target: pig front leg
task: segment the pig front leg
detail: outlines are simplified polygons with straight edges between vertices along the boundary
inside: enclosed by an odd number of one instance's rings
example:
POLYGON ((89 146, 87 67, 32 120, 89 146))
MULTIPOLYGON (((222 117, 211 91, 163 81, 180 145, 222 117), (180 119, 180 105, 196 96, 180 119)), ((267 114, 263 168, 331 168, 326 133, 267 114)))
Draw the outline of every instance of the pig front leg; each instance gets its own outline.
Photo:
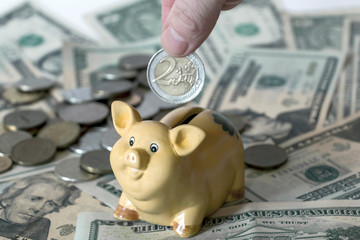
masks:
POLYGON ((174 218, 172 223, 173 229, 178 236, 182 237, 190 237, 196 234, 201 228, 203 219, 204 219, 204 211, 198 207, 192 207, 184 210, 177 214, 174 218))
POLYGON ((139 219, 140 218, 138 212, 137 212, 135 207, 129 199, 127 198, 125 193, 123 192, 119 200, 118 206, 117 207, 113 214, 114 217, 120 219, 120 220, 135 221, 139 219))

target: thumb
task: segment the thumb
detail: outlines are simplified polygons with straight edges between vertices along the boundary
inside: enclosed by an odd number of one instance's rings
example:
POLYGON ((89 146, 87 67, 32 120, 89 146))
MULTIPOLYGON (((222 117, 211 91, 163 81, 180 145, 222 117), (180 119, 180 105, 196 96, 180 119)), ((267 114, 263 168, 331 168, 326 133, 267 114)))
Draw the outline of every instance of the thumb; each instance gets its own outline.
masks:
MULTIPOLYGON (((162 46, 167 53, 176 57, 182 57, 188 55, 196 50, 205 40, 209 35, 214 27, 224 4, 224 0, 170 0, 171 9, 165 10, 166 14, 166 19, 162 19, 163 23, 163 29, 161 37, 162 46)), ((163 0, 163 6, 165 2, 169 2, 169 0, 163 0)))

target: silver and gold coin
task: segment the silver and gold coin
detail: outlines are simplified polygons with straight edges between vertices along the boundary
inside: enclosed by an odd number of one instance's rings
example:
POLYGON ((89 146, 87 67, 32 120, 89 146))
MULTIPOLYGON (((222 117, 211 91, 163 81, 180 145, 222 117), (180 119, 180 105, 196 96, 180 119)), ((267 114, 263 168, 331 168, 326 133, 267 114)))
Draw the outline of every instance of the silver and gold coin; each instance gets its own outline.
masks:
POLYGON ((26 139, 32 138, 32 135, 27 132, 23 131, 7 131, 9 132, 2 133, 0 136, 0 153, 9 156, 13 147, 19 142, 26 139))
POLYGON ((0 173, 2 173, 8 170, 12 167, 13 164, 11 159, 8 157, 4 155, 0 155, 0 173))
POLYGON ((18 143, 12 148, 11 152, 11 156, 14 162, 21 165, 29 166, 33 166, 47 163, 51 161, 55 155, 56 151, 56 147, 53 142, 46 139, 38 138, 29 138, 31 139, 26 139, 18 143))
POLYGON ((30 93, 20 92, 16 87, 12 87, 7 89, 2 93, 2 96, 5 100, 11 104, 18 105, 31 103, 36 101, 40 99, 44 96, 44 93, 42 92, 34 92, 30 93))
POLYGON ((28 80, 30 79, 24 79, 16 83, 17 88, 22 92, 30 93, 35 92, 42 91, 46 91, 55 86, 56 82, 45 77, 39 77, 39 78, 28 80))
POLYGON ((99 149, 101 150, 96 150, 87 152, 81 156, 80 161, 80 165, 81 169, 87 172, 94 174, 108 174, 112 173, 112 169, 110 163, 110 151, 109 151, 105 149, 99 149))
POLYGON ((147 54, 140 53, 138 54, 130 54, 122 57, 119 61, 119 63, 120 69, 129 70, 138 70, 145 69, 148 63, 151 58, 151 55, 147 54))
POLYGON ((55 174, 61 179, 68 182, 82 182, 91 180, 99 177, 100 176, 96 174, 92 174, 84 171, 80 168, 80 158, 69 158, 57 163, 55 166, 55 174))
POLYGON ((205 80, 205 69, 203 64, 198 55, 194 53, 182 58, 176 58, 169 55, 161 48, 150 60, 147 70, 147 80, 152 91, 161 99, 168 102, 177 104, 189 102, 197 96, 203 88, 205 80))
POLYGON ((47 116, 43 111, 39 110, 17 110, 6 115, 3 120, 3 124, 6 129, 10 131, 24 130, 25 131, 33 132, 38 128, 45 124, 47 119, 49 118, 47 116))
POLYGON ((61 121, 59 121, 54 123, 47 125, 41 129, 37 135, 38 137, 51 140, 56 146, 57 148, 62 149, 63 149, 74 143, 79 137, 81 132, 80 126, 77 124, 73 122, 61 121))
POLYGON ((121 137, 117 132, 114 127, 111 127, 105 132, 104 133, 101 140, 101 146, 106 149, 106 150, 111 151, 114 145, 121 137))
POLYGON ((109 111, 108 107, 104 104, 97 102, 86 102, 88 103, 84 103, 72 105, 65 105, 60 108, 59 107, 58 113, 59 117, 63 120, 65 121, 74 122, 83 125, 93 125, 98 124, 105 120, 109 113, 109 111))
POLYGON ((101 144, 101 140, 103 135, 107 129, 108 128, 98 127, 93 127, 95 128, 91 128, 84 133, 75 144, 70 145, 69 150, 79 154, 83 154, 89 151, 97 150, 102 148, 101 144))
POLYGON ((288 157, 285 151, 281 148, 275 145, 267 144, 258 144, 246 148, 244 152, 244 159, 246 164, 251 167, 261 169, 270 169, 278 167, 284 164, 285 164, 288 159, 288 157))

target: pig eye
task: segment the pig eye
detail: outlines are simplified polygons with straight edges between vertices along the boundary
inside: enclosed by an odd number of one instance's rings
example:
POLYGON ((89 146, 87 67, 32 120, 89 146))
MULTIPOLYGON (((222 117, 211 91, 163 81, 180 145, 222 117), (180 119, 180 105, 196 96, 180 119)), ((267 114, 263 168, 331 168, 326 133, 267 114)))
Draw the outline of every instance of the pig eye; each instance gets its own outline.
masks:
POLYGON ((129 145, 132 146, 133 146, 134 142, 135 142, 135 138, 133 137, 131 137, 129 141, 129 145))
POLYGON ((154 143, 153 142, 150 146, 151 153, 152 152, 157 152, 158 150, 158 145, 154 143))

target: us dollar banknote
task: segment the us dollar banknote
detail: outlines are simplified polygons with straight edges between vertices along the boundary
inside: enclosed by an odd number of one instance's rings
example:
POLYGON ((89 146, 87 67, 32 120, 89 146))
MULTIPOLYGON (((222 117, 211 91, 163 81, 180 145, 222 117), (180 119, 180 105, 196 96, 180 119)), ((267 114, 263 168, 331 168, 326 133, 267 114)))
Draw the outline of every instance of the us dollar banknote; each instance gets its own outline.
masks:
POLYGON ((202 106, 219 111, 231 111, 249 121, 250 127, 241 134, 245 143, 270 141, 276 143, 280 143, 299 135, 323 126, 326 118, 337 81, 337 77, 342 63, 342 56, 336 53, 329 53, 259 49, 234 49, 227 62, 221 71, 218 78, 214 79, 204 87, 205 89, 198 100, 202 106))
POLYGON ((286 46, 283 30, 283 24, 279 8, 275 1, 256 0, 252 1, 248 1, 246 0, 230 11, 223 11, 220 15, 216 25, 211 34, 198 50, 198 53, 204 62, 207 74, 211 77, 215 77, 221 69, 226 60, 226 56, 231 52, 233 47, 246 46, 277 48, 285 48, 286 46))
POLYGON ((359 106, 360 98, 360 79, 355 78, 355 64, 357 63, 355 57, 356 54, 355 49, 355 38, 360 36, 360 18, 350 17, 352 18, 348 18, 344 21, 343 34, 344 37, 343 42, 343 51, 349 55, 349 59, 348 63, 345 67, 345 72, 342 77, 342 86, 343 90, 341 91, 344 95, 343 97, 345 104, 343 104, 344 108, 343 113, 343 117, 346 117, 360 110, 360 104, 359 106))
POLYGON ((78 188, 85 192, 90 194, 106 204, 108 206, 115 210, 117 207, 119 200, 120 197, 122 193, 122 189, 120 185, 113 174, 109 174, 102 177, 101 178, 86 182, 80 183, 75 184, 78 188))
POLYGON ((140 0, 132 1, 128 0, 120 3, 92 13, 89 13, 86 17, 89 23, 102 37, 104 42, 111 44, 122 44, 138 42, 155 41, 153 40, 160 41, 161 28, 161 0, 140 0))
MULTIPOLYGON (((37 77, 39 77, 42 73, 27 59, 21 56, 17 56, 15 60, 9 61, 8 56, 4 52, 0 52, 0 85, 5 87, 12 85, 18 81, 25 79, 35 81, 37 77)), ((13 49, 16 53, 17 49, 13 49)), ((9 54, 9 52, 6 53, 9 54)))
POLYGON ((360 115, 359 113, 351 117, 336 124, 320 130, 315 130, 306 134, 290 140, 279 145, 288 153, 288 159, 287 163, 277 169, 265 171, 261 171, 254 169, 246 169, 245 177, 247 196, 251 200, 274 201, 302 201, 326 199, 357 199, 359 194, 358 178, 359 164, 358 164, 360 144, 360 135, 358 130, 360 126, 360 115))
POLYGON ((64 89, 69 89, 90 86, 96 80, 96 72, 102 69, 113 66, 118 66, 118 62, 120 58, 128 54, 141 53, 149 54, 151 55, 161 48, 161 47, 156 41, 145 44, 140 43, 138 44, 132 44, 114 47, 88 47, 65 41, 63 45, 63 66, 64 64, 63 83, 64 89))
MULTIPOLYGON (((211 77, 215 76, 217 72, 222 65, 226 56, 230 51, 229 47, 235 44, 270 47, 285 47, 285 39, 282 30, 282 22, 278 5, 273 1, 256 0, 252 1, 244 1, 238 6, 231 11, 222 12, 211 35, 199 49, 198 53, 206 64, 207 74, 211 77)), ((148 1, 126 1, 120 4, 103 9, 87 15, 87 19, 91 25, 103 36, 104 41, 113 44, 119 44, 139 42, 156 41, 160 44, 161 26, 161 0, 150 0, 148 1)))
MULTIPOLYGON (((99 200, 104 203, 108 206, 115 210, 118 205, 119 199, 123 191, 120 185, 113 174, 109 174, 102 177, 98 179, 86 182, 81 183, 77 183, 74 185, 81 190, 95 197, 99 200)), ((243 198, 237 201, 226 203, 221 207, 226 207, 232 205, 248 202, 250 200, 243 198)))
MULTIPOLYGON (((297 203, 293 202, 273 203, 249 203, 221 209, 216 212, 215 214, 204 220, 200 232, 191 239, 309 239, 356 239, 360 233, 360 212, 358 206, 355 201, 342 200, 344 201, 327 201, 307 202, 297 203)), ((106 213, 96 212, 79 213, 77 221, 77 227, 75 240, 87 239, 92 240, 129 239, 182 239, 173 232, 172 227, 151 224, 141 221, 129 222, 116 220, 110 215, 106 213)))
MULTIPOLYGON (((360 13, 360 9, 351 9, 329 12, 321 12, 309 14, 284 14, 284 29, 287 45, 291 48, 302 50, 325 50, 338 51, 343 50, 347 54, 348 45, 353 44, 346 39, 350 32, 345 30, 345 22, 347 18, 356 16, 360 13)), ((340 120, 350 115, 352 110, 354 107, 353 100, 354 96, 353 91, 357 87, 353 85, 352 77, 347 77, 348 74, 343 74, 341 77, 337 92, 333 102, 333 110, 336 120, 340 120)), ((351 55, 346 55, 347 58, 351 58, 351 55)), ((346 64, 348 61, 344 61, 346 64)))
MULTIPOLYGON (((359 69, 360 63, 360 35, 357 35, 354 40, 354 54, 353 58, 354 64, 354 68, 353 75, 354 81, 359 82, 360 80, 360 67, 359 69)), ((359 89, 356 89, 356 94, 357 94, 355 106, 360 106, 360 94, 359 89)), ((360 107, 356 107, 355 110, 356 112, 360 111, 360 107)), ((360 88, 360 83, 359 86, 360 88)))
POLYGON ((79 32, 66 25, 62 20, 58 20, 54 15, 49 13, 32 2, 25 1, 4 13, 0 16, 0 50, 1 58, 5 60, 11 65, 16 65, 18 60, 22 58, 28 58, 36 67, 42 71, 56 76, 60 76, 62 72, 61 49, 63 40, 67 40, 84 44, 90 44, 94 45, 93 41, 79 32))
POLYGON ((290 48, 306 50, 341 50, 342 48, 344 20, 351 16, 356 16, 360 13, 360 9, 350 9, 348 10, 341 10, 329 12, 320 12, 308 14, 283 14, 284 18, 284 30, 286 34, 286 39, 287 43, 290 48))
POLYGON ((0 182, 0 239, 30 239, 34 240, 51 239, 74 239, 76 225, 77 213, 84 211, 94 211, 94 210, 106 212, 110 215, 112 214, 112 209, 102 205, 100 201, 81 191, 76 187, 61 180, 51 171, 29 176, 20 174, 17 179, 0 182))

